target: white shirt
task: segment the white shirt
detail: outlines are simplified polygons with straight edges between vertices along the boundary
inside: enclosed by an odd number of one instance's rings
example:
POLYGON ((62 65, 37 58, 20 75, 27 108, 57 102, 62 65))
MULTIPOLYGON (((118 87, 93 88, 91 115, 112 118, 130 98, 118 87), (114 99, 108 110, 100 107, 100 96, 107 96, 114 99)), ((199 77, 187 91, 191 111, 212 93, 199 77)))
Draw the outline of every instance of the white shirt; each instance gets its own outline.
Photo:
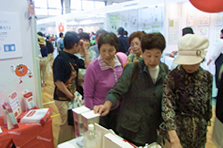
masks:
POLYGON ((149 68, 150 75, 152 79, 154 84, 155 84, 159 73, 160 68, 158 64, 157 66, 153 68, 149 68))
POLYGON ((218 58, 221 53, 223 54, 223 39, 221 39, 219 43, 217 45, 215 49, 214 51, 213 49, 213 53, 212 51, 210 58, 213 62, 214 61, 218 58))

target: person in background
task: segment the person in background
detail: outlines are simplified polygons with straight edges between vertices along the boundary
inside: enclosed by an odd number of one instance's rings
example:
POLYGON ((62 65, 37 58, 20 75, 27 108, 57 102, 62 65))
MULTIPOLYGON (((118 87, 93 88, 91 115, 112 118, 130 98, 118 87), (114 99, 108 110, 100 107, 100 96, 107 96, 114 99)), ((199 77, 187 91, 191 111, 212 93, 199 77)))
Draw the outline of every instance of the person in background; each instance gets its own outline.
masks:
POLYGON ((63 45, 64 40, 63 42, 63 33, 61 33, 60 32, 59 37, 57 40, 57 49, 58 53, 63 50, 64 46, 63 45))
POLYGON ((124 33, 124 37, 128 37, 128 33, 125 29, 124 33))
POLYGON ((48 52, 46 45, 46 43, 45 39, 41 36, 40 37, 37 33, 37 40, 40 48, 41 56, 39 57, 40 63, 40 68, 41 82, 41 86, 44 87, 46 86, 46 83, 45 82, 47 77, 51 76, 50 75, 49 63, 48 52))
POLYGON ((122 52, 128 55, 128 51, 129 47, 128 38, 124 37, 124 28, 123 27, 119 27, 117 31, 117 33, 119 44, 119 52, 122 52))
POLYGON ((138 31, 139 32, 134 32, 130 35, 128 39, 130 46, 129 51, 130 49, 130 53, 127 59, 127 63, 134 62, 140 61, 138 60, 142 58, 141 40, 142 38, 145 34, 145 33, 138 31))
MULTIPOLYGON (((115 54, 118 50, 118 40, 115 34, 111 33, 105 33, 100 36, 100 37, 98 41, 98 45, 100 54, 100 56, 91 62, 88 67, 86 74, 84 78, 84 90, 85 106, 93 110, 95 105, 99 105, 104 104, 107 95, 109 91, 115 84, 118 80, 119 78, 122 74, 123 69, 122 64, 119 57, 115 54)), ((113 107, 108 115, 103 117, 100 117, 100 122, 98 123, 108 129, 112 129, 112 130, 116 131, 117 117, 118 113, 119 103, 118 103, 113 107)))
POLYGON ((212 136, 212 140, 218 148, 223 147, 223 141, 222 143, 223 135, 223 73, 221 73, 222 76, 221 77, 219 85, 218 94, 216 98, 216 116, 214 124, 213 134, 212 136))
MULTIPOLYGON (((88 47, 89 49, 90 43, 90 38, 88 33, 82 32, 84 33, 79 33, 80 40, 81 38, 85 43, 86 46, 84 46, 88 49, 88 51, 89 56, 90 60, 91 61, 95 59, 96 58, 96 54, 95 51, 91 50, 89 50, 88 47)), ((86 72, 86 69, 84 68, 79 68, 78 74, 79 74, 78 80, 79 82, 79 90, 78 88, 79 93, 83 96, 83 88, 84 76, 86 72)), ((80 59, 84 60, 85 58, 85 52, 82 50, 78 50, 80 51, 76 54, 75 55, 80 59)))
POLYGON ((215 77, 216 87, 219 88, 219 85, 221 74, 223 71, 221 67, 222 67, 223 61, 223 29, 221 29, 220 34, 220 40, 215 49, 216 50, 213 50, 210 56, 210 59, 207 64, 208 66, 213 60, 215 63, 215 68, 216 72, 215 73, 215 77))
POLYGON ((91 50, 92 50, 96 52, 96 57, 98 57, 100 55, 98 47, 98 41, 100 37, 103 33, 107 33, 108 32, 103 29, 99 29, 96 33, 96 41, 95 45, 92 46, 88 49, 91 50))
POLYGON ((48 36, 47 35, 46 44, 48 51, 49 62, 51 66, 52 66, 54 58, 53 55, 54 49, 53 42, 55 39, 55 38, 48 36))
POLYGON ((90 62, 90 60, 88 52, 86 45, 84 41, 80 39, 79 35, 75 32, 68 32, 65 34, 64 41, 64 45, 65 47, 63 51, 61 51, 54 61, 53 66, 53 73, 55 86, 54 95, 54 100, 57 107, 59 111, 61 119, 60 130, 59 134, 58 143, 61 143, 74 138, 74 135, 73 126, 68 125, 68 104, 71 100, 72 103, 75 97, 74 94, 78 87, 78 68, 87 68, 87 67, 90 62), (73 54, 75 54, 79 52, 79 50, 83 50, 85 59, 84 60, 80 59, 73 54))
MULTIPOLYGON (((182 30, 182 36, 186 35, 187 34, 194 34, 194 32, 192 28, 190 27, 184 27, 182 30)), ((178 50, 174 50, 174 52, 173 50, 171 54, 169 54, 169 57, 173 58, 177 58, 176 57, 178 53, 178 50)), ((171 70, 175 69, 178 65, 173 62, 171 66, 171 70)))
POLYGON ((150 144, 157 141, 157 130, 161 121, 161 103, 163 88, 163 81, 168 71, 168 67, 163 63, 160 62, 161 55, 166 46, 165 39, 162 34, 158 33, 154 33, 150 34, 147 34, 143 36, 141 44, 143 59, 140 59, 139 62, 132 63, 128 63, 125 67, 123 73, 113 88, 109 92, 103 105, 94 106, 94 112, 102 115, 100 116, 104 116, 109 113, 111 108, 117 106, 118 100, 121 100, 120 109, 118 116, 117 127, 116 129, 120 136, 137 146, 143 146, 147 143, 150 144))
POLYGON ((206 53, 205 49, 209 47, 209 41, 205 36, 192 34, 187 34, 182 37, 178 42, 179 54, 174 61, 178 66, 167 75, 164 81, 163 86, 162 112, 162 116, 164 121, 160 126, 161 129, 160 134, 166 138, 165 142, 165 148, 204 148, 206 141, 207 125, 210 125, 210 120, 212 116, 212 75, 207 71, 201 68, 200 65, 204 58, 206 53))
POLYGON ((90 41, 91 40, 90 42, 92 47, 93 44, 94 46, 96 42, 96 34, 93 32, 92 32, 90 41))
POLYGON ((79 28, 78 31, 79 35, 81 33, 83 33, 83 29, 81 28, 79 28))

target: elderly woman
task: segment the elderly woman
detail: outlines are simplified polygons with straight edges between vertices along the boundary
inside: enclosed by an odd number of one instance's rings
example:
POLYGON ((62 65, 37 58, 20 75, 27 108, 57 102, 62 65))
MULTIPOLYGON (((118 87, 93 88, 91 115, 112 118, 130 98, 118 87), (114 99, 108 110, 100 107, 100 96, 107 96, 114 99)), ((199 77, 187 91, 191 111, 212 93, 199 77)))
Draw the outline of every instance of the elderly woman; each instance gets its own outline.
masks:
MULTIPOLYGON (((118 80, 121 75, 123 70, 122 63, 118 56, 116 56, 116 52, 118 51, 118 40, 115 34, 109 33, 105 33, 100 36, 100 37, 98 41, 98 46, 100 54, 100 56, 91 62, 88 66, 84 79, 84 93, 85 103, 86 107, 87 107, 93 110, 95 106, 95 105, 99 105, 104 104, 107 95, 109 91, 115 84, 118 80)), ((111 110, 109 114, 106 116, 100 118, 100 124, 105 127, 111 129, 115 130, 116 126, 116 123, 118 112, 119 103, 117 103, 111 110)))
POLYGON ((163 87, 162 116, 164 121, 160 127, 165 130, 160 132, 166 139, 166 147, 177 148, 204 148, 206 141, 207 126, 210 119, 212 115, 212 107, 211 103, 212 93, 212 75, 207 71, 203 70, 200 66, 200 64, 203 60, 205 56, 206 51, 203 50, 208 47, 209 43, 207 38, 203 36, 199 35, 191 34, 187 34, 180 39, 178 45, 179 50, 179 54, 174 62, 180 65, 169 73, 164 81, 163 87))
POLYGON ((127 63, 132 62, 137 62, 138 60, 142 58, 141 40, 142 38, 145 34, 145 33, 138 31, 139 32, 135 32, 130 35, 128 39, 130 45, 129 52, 130 53, 127 59, 127 63))
POLYGON ((117 131, 122 137, 131 142, 137 146, 142 146, 147 143, 149 144, 157 140, 157 130, 161 121, 161 103, 163 88, 162 90, 164 78, 168 70, 167 66, 160 62, 161 55, 165 47, 165 39, 162 34, 158 33, 154 33, 150 34, 146 34, 142 39, 141 46, 143 59, 140 59, 139 62, 128 63, 125 68, 122 75, 114 87, 109 92, 103 105, 95 106, 94 109, 95 113, 100 113, 102 117, 109 113, 111 107, 117 106, 118 101, 122 99, 119 112, 117 126, 117 131))

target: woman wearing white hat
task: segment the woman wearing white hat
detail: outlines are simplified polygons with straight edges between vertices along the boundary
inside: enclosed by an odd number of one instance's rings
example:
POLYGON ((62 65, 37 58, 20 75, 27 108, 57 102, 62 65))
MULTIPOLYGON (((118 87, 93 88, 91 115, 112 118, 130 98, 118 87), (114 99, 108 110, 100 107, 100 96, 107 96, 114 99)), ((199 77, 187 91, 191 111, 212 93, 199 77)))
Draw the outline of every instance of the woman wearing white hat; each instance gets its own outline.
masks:
POLYGON ((187 34, 180 39, 178 45, 179 50, 179 54, 174 62, 180 65, 169 73, 164 81, 163 88, 162 115, 164 122, 160 126, 161 130, 161 134, 166 138, 166 142, 165 146, 173 148, 204 148, 206 141, 207 126, 209 122, 212 115, 212 107, 211 103, 212 93, 212 75, 207 71, 203 70, 200 66, 200 64, 203 60, 207 51, 203 50, 209 47, 209 42, 207 38, 203 36, 199 35, 191 34, 187 34))

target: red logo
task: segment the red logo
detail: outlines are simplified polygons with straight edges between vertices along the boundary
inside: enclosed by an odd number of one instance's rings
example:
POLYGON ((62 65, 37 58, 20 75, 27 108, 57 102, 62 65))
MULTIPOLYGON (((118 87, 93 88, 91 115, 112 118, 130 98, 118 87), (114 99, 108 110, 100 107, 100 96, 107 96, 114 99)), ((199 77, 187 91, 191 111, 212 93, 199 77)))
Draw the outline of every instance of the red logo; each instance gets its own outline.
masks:
POLYGON ((28 99, 28 102, 32 101, 34 99, 32 97, 28 99))
POLYGON ((11 94, 11 99, 13 99, 17 97, 17 93, 15 92, 11 94))
POLYGON ((23 95, 25 98, 28 98, 32 96, 32 92, 29 92, 23 95))
POLYGON ((26 116, 29 117, 30 117, 34 115, 36 111, 30 111, 30 113, 26 116))

